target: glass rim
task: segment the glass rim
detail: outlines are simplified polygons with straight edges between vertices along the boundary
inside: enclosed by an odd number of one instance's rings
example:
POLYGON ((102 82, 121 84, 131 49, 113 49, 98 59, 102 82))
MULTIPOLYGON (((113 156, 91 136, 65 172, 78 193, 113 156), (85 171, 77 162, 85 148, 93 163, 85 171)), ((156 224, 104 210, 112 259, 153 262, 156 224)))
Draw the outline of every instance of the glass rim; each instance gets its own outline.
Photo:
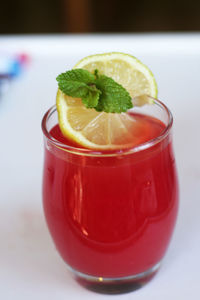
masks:
POLYGON ((157 105, 164 109, 164 110, 167 114, 168 118, 168 122, 166 125, 165 129, 156 137, 138 145, 129 148, 121 149, 115 149, 108 152, 110 153, 105 153, 104 151, 100 150, 91 149, 83 148, 76 147, 65 144, 55 139, 50 133, 47 129, 47 123, 52 114, 56 112, 57 110, 56 105, 54 105, 48 109, 48 111, 44 114, 41 125, 44 136, 47 138, 50 143, 61 150, 74 154, 86 156, 97 157, 112 157, 116 156, 129 154, 138 152, 149 148, 152 147, 160 142, 168 135, 173 123, 173 117, 171 112, 167 106, 164 103, 157 99, 150 96, 147 96, 154 100, 154 104, 152 105, 157 105))

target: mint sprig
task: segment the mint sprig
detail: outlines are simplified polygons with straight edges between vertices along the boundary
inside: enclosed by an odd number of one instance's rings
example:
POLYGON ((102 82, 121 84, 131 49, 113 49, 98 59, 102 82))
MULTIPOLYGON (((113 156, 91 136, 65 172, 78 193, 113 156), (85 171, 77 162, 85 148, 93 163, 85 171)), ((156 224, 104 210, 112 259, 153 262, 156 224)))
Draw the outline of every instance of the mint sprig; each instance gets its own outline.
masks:
POLYGON ((111 78, 107 76, 98 74, 98 70, 95 70, 94 74, 93 74, 86 70, 82 69, 74 69, 61 74, 55 78, 58 82, 59 89, 65 94, 69 96, 77 98, 81 98, 84 105, 88 108, 93 108, 99 111, 109 112, 114 113, 118 113, 125 112, 129 109, 133 107, 131 97, 126 89, 111 78))

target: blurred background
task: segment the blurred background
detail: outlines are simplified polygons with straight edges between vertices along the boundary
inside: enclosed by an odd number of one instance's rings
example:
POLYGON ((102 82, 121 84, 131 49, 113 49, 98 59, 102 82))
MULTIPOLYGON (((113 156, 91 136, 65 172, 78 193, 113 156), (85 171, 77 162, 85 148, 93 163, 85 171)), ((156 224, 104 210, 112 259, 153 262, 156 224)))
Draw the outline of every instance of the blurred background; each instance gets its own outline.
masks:
POLYGON ((0 18, 0 34, 22 34, 55 33, 90 33, 139 32, 153 32, 157 31, 161 32, 182 31, 200 31, 200 19, 199 15, 200 9, 200 0, 194 0, 190 1, 186 0, 163 0, 165 1, 155 0, 150 1, 148 0, 103 0, 99 1, 91 0, 35 0, 33 1, 21 0, 15 1, 1 1, 0 18))

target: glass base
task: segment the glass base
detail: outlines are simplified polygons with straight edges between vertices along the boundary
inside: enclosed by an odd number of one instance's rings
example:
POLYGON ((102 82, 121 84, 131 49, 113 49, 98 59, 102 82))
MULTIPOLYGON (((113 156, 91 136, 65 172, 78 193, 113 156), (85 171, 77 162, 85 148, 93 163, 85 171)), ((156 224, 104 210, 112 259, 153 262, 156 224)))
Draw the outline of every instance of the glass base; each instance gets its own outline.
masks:
POLYGON ((126 293, 139 289, 152 279, 152 278, 157 272, 160 266, 160 262, 154 266, 150 269, 144 272, 134 275, 125 277, 111 278, 107 278, 91 276, 77 271, 71 268, 70 269, 78 283, 79 283, 86 288, 90 290, 98 293, 109 294, 115 294, 126 293))

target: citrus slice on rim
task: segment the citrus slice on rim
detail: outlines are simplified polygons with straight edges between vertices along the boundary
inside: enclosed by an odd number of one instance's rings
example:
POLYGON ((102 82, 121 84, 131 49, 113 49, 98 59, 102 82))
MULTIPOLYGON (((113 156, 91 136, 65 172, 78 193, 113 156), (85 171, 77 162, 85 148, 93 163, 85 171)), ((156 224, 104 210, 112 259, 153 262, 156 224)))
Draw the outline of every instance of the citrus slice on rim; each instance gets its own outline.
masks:
MULTIPOLYGON (((132 145, 134 140, 138 139, 138 135, 140 132, 138 122, 127 113, 114 113, 98 112, 94 109, 89 109, 85 107, 80 98, 73 98, 64 94, 59 89, 58 91, 56 101, 58 115, 59 125, 63 135, 82 146, 91 149, 102 150, 121 149, 126 148, 132 145)), ((108 53, 89 56, 83 59, 76 64, 74 68, 80 68, 85 69, 92 73, 98 68, 99 73, 111 77, 117 82, 127 89, 132 98, 135 100, 134 104, 139 106, 149 102, 150 98, 145 96, 148 95, 153 97, 157 97, 157 86, 153 75, 150 70, 137 59, 131 55, 114 52, 112 53, 108 53)))

